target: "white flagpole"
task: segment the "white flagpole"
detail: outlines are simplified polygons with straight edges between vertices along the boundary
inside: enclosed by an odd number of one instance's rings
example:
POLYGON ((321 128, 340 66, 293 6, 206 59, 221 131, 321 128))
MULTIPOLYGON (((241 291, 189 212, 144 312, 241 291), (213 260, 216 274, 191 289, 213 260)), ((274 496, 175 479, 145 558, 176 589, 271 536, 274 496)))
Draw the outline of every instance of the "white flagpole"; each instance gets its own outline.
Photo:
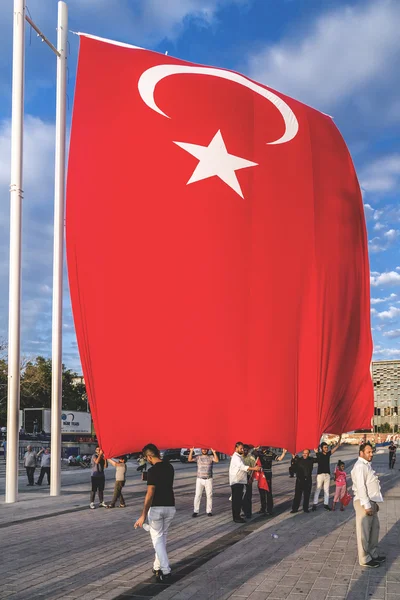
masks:
POLYGON ((24 53, 25 31, 25 0, 14 0, 13 37, 12 96, 11 149, 10 221, 10 254, 9 263, 10 267, 9 284, 9 328, 8 351, 8 389, 6 486, 5 503, 13 503, 17 501, 18 491, 19 416, 20 396, 20 324, 21 302, 21 233, 23 161, 23 126, 24 104, 24 53))
POLYGON ((66 91, 67 81, 66 76, 67 56, 68 18, 68 9, 65 2, 59 1, 58 6, 57 47, 59 54, 57 58, 56 115, 55 185, 54 208, 54 244, 53 267, 53 311, 52 334, 52 387, 51 410, 51 467, 50 496, 60 496, 61 486, 61 420, 62 398, 62 319, 63 297, 63 267, 64 245, 65 166, 66 154, 66 91))

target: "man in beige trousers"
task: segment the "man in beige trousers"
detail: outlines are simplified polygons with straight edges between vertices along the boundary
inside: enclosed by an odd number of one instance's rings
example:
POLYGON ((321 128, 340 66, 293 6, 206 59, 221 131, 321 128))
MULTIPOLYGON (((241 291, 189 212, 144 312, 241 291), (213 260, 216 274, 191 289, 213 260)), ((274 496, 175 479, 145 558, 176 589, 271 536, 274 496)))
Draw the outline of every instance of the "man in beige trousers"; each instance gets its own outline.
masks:
POLYGON ((359 563, 363 567, 376 568, 386 560, 384 556, 380 556, 377 549, 379 537, 379 505, 383 500, 379 480, 372 468, 371 463, 373 454, 373 450, 371 444, 367 442, 360 445, 359 452, 359 458, 351 472, 354 496, 354 506, 356 514, 356 529, 359 563))

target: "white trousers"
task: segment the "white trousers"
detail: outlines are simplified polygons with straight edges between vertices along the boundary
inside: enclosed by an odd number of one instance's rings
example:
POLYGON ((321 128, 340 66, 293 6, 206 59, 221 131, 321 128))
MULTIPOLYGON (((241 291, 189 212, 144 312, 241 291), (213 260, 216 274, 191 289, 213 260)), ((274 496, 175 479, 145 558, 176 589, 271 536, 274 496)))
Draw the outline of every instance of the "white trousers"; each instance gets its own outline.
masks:
POLYGON ((353 501, 356 514, 356 529, 359 564, 364 565, 378 556, 378 551, 377 549, 379 537, 379 528, 380 530, 379 518, 377 512, 377 505, 375 502, 371 502, 373 513, 372 517, 367 515, 363 506, 361 506, 359 500, 353 501))
POLYGON ((205 489, 206 493, 206 512, 211 514, 212 510, 213 484, 213 478, 205 479, 197 478, 196 483, 196 489, 194 503, 194 512, 198 513, 200 509, 200 504, 204 489, 205 489))
POLYGON ((318 504, 321 489, 323 486, 324 492, 324 504, 327 505, 329 504, 329 496, 330 478, 330 474, 318 474, 316 480, 316 487, 314 497, 314 505, 318 504))
POLYGON ((171 571, 166 548, 167 542, 167 531, 176 512, 175 507, 151 507, 148 514, 148 521, 150 528, 150 534, 155 552, 155 558, 153 566, 154 570, 161 570, 163 574, 169 574, 171 571))

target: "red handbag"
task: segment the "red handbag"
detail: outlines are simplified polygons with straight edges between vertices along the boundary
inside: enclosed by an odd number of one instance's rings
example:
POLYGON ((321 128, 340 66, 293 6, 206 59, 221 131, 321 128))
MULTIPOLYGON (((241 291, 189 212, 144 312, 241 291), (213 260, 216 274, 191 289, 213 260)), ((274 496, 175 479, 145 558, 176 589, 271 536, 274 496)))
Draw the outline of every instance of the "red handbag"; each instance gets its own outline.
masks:
POLYGON ((346 492, 341 500, 341 502, 343 506, 347 506, 350 502, 352 500, 352 496, 349 494, 347 490, 346 491, 346 492))

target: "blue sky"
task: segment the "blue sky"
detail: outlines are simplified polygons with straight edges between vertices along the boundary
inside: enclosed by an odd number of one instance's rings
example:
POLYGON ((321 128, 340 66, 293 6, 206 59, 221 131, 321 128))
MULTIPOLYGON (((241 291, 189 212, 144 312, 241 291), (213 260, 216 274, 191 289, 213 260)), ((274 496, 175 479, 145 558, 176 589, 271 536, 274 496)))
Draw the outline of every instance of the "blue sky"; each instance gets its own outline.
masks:
MULTIPOLYGON (((400 83, 397 75, 400 58, 400 2, 396 0, 157 0, 69 0, 70 29, 90 33, 149 48, 195 62, 237 70, 263 83, 332 115, 351 151, 363 192, 369 239, 371 274, 371 308, 375 359, 400 359, 400 202, 400 83)), ((27 27, 26 59, 23 239, 22 351, 25 357, 51 353, 51 301, 55 80, 55 60, 51 52, 27 27)), ((11 92, 12 0, 2 0, 0 12, 0 338, 7 338, 8 304, 9 189, 11 92)), ((57 0, 27 0, 31 17, 54 43, 56 38, 57 0)), ((64 364, 81 372, 66 280, 64 307, 64 364)), ((68 100, 70 122, 79 38, 70 35, 68 100)), ((282 223, 282 239, 286 233, 282 223)))

